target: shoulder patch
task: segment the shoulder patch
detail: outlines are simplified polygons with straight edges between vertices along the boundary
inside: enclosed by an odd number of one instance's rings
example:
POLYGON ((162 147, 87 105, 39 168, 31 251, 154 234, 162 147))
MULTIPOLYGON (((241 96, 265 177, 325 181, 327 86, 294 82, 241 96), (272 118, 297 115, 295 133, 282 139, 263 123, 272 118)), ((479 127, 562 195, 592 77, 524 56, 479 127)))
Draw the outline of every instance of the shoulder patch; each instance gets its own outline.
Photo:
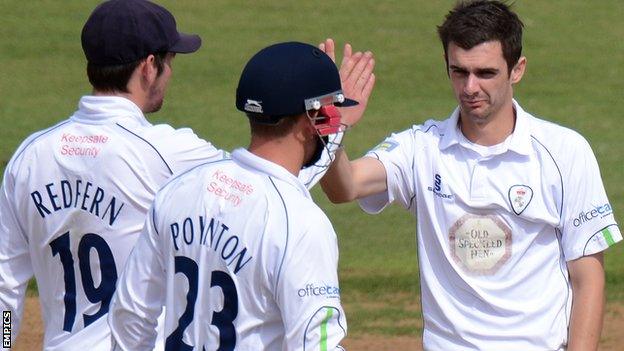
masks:
POLYGON ((384 151, 389 152, 396 148, 399 144, 395 141, 388 139, 386 139, 375 147, 372 151, 384 151))

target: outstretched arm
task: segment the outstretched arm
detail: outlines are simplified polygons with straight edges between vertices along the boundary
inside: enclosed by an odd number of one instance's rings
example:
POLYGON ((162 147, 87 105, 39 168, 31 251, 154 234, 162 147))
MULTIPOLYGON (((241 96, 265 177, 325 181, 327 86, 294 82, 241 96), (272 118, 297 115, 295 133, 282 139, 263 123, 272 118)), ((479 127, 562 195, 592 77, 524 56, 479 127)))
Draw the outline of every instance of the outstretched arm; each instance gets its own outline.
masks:
MULTIPOLYGON (((330 200, 335 203, 347 202, 386 190, 386 174, 382 163, 373 158, 366 157, 350 162, 343 148, 336 152, 335 159, 325 176, 321 181, 321 185, 330 200)), ((373 55, 370 51, 353 53, 351 45, 346 42, 343 52, 343 58, 339 69, 343 90, 346 96, 359 102, 359 105, 341 109, 342 122, 348 126, 352 126, 360 120, 366 108, 375 83, 375 76, 373 72, 375 64, 373 55)), ((329 38, 319 45, 320 49, 324 51, 335 61, 335 44, 333 39, 329 38)))
MULTIPOLYGON (((375 83, 375 77, 373 72, 375 64, 372 53, 370 52, 363 53, 359 52, 353 54, 352 49, 350 44, 345 44, 342 62, 339 71, 340 71, 341 83, 345 96, 360 103, 356 106, 339 108, 341 115, 341 121, 347 128, 352 126, 358 122, 364 113, 375 83)), ((299 174, 299 178, 306 187, 310 189, 323 177, 341 144, 344 136, 344 132, 340 132, 329 137, 329 141, 326 149, 320 159, 315 165, 302 170, 299 174)), ((319 48, 324 51, 335 61, 335 46, 332 39, 328 39, 319 45, 319 48)))
POLYGON ((568 349, 569 351, 582 350, 597 350, 603 323, 604 305, 604 289, 605 283, 603 263, 603 253, 601 252, 595 254, 582 257, 567 263, 572 284, 573 295, 572 312, 570 323, 568 349))
POLYGON ((370 157, 364 157, 350 162, 344 149, 340 149, 336 154, 336 158, 325 175, 321 180, 322 189, 333 203, 341 203, 353 201, 367 196, 383 192, 387 190, 386 177, 386 172, 382 163, 377 159, 370 157))

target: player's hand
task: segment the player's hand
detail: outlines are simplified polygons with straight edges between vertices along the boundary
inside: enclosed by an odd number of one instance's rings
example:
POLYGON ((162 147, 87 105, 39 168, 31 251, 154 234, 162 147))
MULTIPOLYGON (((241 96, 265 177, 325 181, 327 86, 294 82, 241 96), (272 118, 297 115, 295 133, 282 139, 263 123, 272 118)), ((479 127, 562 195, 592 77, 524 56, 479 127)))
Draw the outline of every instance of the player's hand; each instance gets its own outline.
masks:
MULTIPOLYGON (((346 42, 343 52, 343 56, 339 70, 341 79, 341 84, 346 97, 358 101, 359 105, 351 107, 339 108, 342 115, 342 123, 351 126, 357 123, 361 118, 365 110, 374 86, 375 80, 374 70, 375 62, 372 52, 368 51, 363 53, 359 52, 353 53, 351 45, 346 42)), ((329 38, 319 45, 319 48, 327 54, 332 60, 336 61, 335 50, 335 45, 333 39, 329 38)))
MULTIPOLYGON (((336 62, 335 51, 335 44, 332 38, 328 38, 323 42, 319 44, 319 49, 326 53, 332 60, 332 61, 336 62)), ((352 48, 349 43, 345 43, 345 46, 343 52, 343 59, 341 63, 341 67, 344 66, 345 62, 352 54, 352 48)))

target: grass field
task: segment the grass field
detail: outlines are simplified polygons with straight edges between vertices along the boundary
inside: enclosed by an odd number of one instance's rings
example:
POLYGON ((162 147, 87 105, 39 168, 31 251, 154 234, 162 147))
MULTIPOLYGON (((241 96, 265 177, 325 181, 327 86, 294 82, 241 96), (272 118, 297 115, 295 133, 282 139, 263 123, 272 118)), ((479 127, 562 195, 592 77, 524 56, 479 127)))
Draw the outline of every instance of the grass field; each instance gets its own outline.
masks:
MULTIPOLYGON (((366 0, 318 1, 168 1, 159 1, 177 15, 179 30, 200 34, 203 39, 203 48, 194 55, 179 55, 174 61, 174 75, 163 110, 149 118, 154 122, 167 122, 177 127, 190 126, 200 135, 225 150, 244 145, 248 136, 246 119, 234 108, 234 92, 242 66, 253 53, 272 42, 293 40, 316 43, 328 36, 343 44, 348 39, 356 50, 373 50, 377 63, 377 85, 365 119, 349 133, 346 147, 352 156, 360 155, 392 131, 401 130, 430 118, 444 119, 455 106, 443 64, 442 51, 434 29, 455 1, 380 1, 366 0)), ((622 119, 624 108, 624 27, 620 16, 624 13, 624 2, 617 0, 558 0, 554 1, 518 0, 514 6, 525 22, 524 54, 528 57, 528 71, 516 90, 516 97, 526 110, 579 131, 589 139, 600 163, 603 177, 611 202, 620 223, 624 217, 624 150, 622 119)), ((3 0, 0 6, 3 25, 0 29, 0 166, 2 170, 21 141, 29 134, 63 119, 74 111, 79 97, 90 92, 85 73, 85 62, 80 45, 80 30, 96 1, 74 0, 45 0, 29 1, 3 0)), ((420 333, 419 295, 414 220, 402 209, 392 208, 377 216, 364 215, 355 205, 331 205, 317 188, 313 194, 331 219, 339 235, 341 288, 347 308, 350 334, 416 335, 420 333)), ((609 250, 606 259, 609 301, 624 300, 624 244, 609 250)))

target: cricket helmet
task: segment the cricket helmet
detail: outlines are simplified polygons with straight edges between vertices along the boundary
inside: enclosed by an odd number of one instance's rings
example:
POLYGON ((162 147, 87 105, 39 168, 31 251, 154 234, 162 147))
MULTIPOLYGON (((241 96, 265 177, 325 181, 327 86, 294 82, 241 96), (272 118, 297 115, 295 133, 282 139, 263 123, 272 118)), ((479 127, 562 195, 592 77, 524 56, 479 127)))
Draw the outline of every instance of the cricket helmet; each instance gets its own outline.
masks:
POLYGON ((337 132, 340 127, 340 113, 334 106, 349 106, 358 105, 357 101, 346 98, 342 90, 339 73, 335 64, 327 54, 312 45, 298 42, 286 42, 272 45, 261 50, 250 59, 243 70, 239 82, 236 94, 236 106, 238 110, 246 112, 250 119, 263 124, 275 124, 283 117, 299 115, 308 111, 315 110, 320 111, 314 123, 321 134, 325 135, 337 132))

